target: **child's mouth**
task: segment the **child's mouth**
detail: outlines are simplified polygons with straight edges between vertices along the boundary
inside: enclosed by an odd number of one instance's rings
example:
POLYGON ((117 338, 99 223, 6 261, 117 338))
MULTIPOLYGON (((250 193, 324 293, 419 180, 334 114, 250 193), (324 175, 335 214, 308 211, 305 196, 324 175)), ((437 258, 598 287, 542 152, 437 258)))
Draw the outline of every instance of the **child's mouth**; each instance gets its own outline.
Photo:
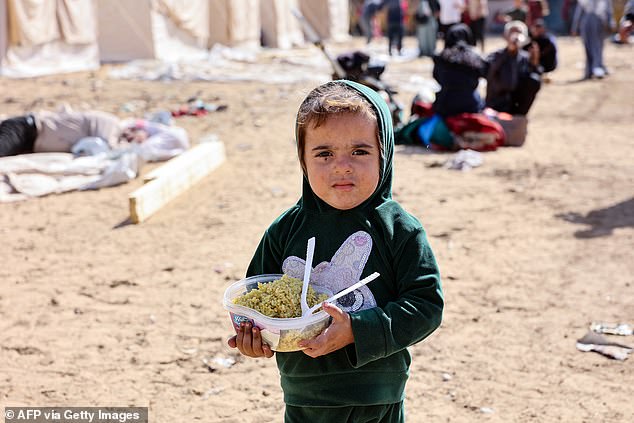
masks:
POLYGON ((351 190, 354 186, 355 185, 351 182, 347 182, 343 183, 335 183, 333 186, 334 189, 339 190, 347 191, 351 190))

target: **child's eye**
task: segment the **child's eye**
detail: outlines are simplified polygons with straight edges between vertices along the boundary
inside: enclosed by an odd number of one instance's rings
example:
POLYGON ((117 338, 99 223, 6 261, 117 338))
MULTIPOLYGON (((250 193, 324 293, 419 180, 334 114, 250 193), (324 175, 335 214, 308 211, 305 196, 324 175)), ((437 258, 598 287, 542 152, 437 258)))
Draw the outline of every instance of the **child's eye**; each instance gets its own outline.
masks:
POLYGON ((366 155, 371 154, 368 151, 360 149, 356 150, 354 150, 352 154, 355 155, 366 155))
POLYGON ((327 157, 332 156, 332 153, 328 151, 321 151, 316 154, 315 157, 327 157))

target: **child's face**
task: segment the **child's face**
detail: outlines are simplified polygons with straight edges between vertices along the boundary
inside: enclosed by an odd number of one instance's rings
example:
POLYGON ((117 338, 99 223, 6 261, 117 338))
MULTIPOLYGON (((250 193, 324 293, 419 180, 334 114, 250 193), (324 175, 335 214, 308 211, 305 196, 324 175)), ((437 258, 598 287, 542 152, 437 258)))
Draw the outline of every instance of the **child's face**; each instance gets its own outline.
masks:
POLYGON ((345 210, 351 209, 361 204, 373 194, 379 182, 380 168, 380 150, 377 137, 377 125, 375 121, 365 115, 346 114, 329 117, 321 126, 315 128, 311 127, 306 131, 305 140, 304 158, 308 180, 312 189, 318 197, 336 209, 345 210))

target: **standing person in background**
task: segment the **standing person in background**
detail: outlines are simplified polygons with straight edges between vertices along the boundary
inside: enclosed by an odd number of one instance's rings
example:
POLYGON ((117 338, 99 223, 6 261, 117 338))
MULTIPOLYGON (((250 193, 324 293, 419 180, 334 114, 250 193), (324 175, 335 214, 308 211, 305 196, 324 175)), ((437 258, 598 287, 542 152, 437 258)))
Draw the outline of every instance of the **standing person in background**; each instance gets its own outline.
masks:
POLYGON ((508 10, 504 14, 504 18, 505 22, 518 21, 525 23, 527 21, 528 9, 524 4, 524 0, 514 0, 514 7, 508 10))
POLYGON ((366 38, 366 42, 369 44, 372 40, 373 36, 373 21, 377 12, 379 11, 382 5, 382 0, 365 0, 363 4, 361 13, 360 24, 366 38))
POLYGON ((444 37, 448 29, 453 25, 461 22, 461 15, 465 7, 465 4, 464 0, 439 0, 440 7, 439 22, 440 22, 439 29, 439 33, 444 37))
POLYGON ((561 11, 561 15, 565 25, 565 34, 570 34, 571 32, 573 19, 577 5, 577 0, 564 0, 562 6, 561 11))
POLYGON ((416 23, 416 35, 418 43, 419 52, 418 57, 426 56, 431 57, 435 54, 438 29, 438 18, 440 7, 438 0, 417 0, 414 4, 416 8, 414 15, 414 19, 416 23))
POLYGON ((596 78, 601 79, 608 73, 603 61, 603 48, 606 31, 609 27, 614 27, 613 9, 612 0, 579 0, 573 21, 572 30, 572 35, 580 34, 584 44, 586 56, 586 64, 585 68, 584 79, 596 78))
POLYGON ((547 0, 527 0, 528 12, 526 23, 530 28, 537 19, 541 19, 546 16, 550 14, 549 7, 547 0))
POLYGON ((467 5, 467 11, 469 19, 469 27, 473 35, 474 42, 480 42, 482 51, 484 51, 484 42, 486 18, 489 13, 487 0, 468 0, 467 5))
POLYGON ((388 46, 388 53, 391 57, 393 47, 396 48, 397 54, 401 56, 402 43, 404 32, 404 16, 405 14, 401 4, 401 0, 385 0, 383 5, 387 10, 387 24, 388 46))

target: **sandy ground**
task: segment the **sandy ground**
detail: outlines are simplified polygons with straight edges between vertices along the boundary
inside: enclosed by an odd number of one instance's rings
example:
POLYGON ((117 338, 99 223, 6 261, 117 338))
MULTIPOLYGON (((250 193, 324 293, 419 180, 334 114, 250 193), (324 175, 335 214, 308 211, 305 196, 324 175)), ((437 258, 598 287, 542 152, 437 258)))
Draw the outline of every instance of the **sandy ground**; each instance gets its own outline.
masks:
MULTIPOLYGON (((142 224, 128 225, 127 197, 141 181, 92 192, 70 193, 0 206, 0 380, 0 406, 149 406, 151 421, 280 422, 284 409, 274 360, 245 360, 224 344, 232 329, 220 301, 226 285, 241 278, 264 229, 278 214, 296 201, 300 192, 300 174, 293 143, 293 116, 302 98, 318 81, 308 79, 287 84, 264 84, 256 82, 150 82, 109 79, 105 68, 97 72, 19 80, 0 79, 0 113, 15 114, 39 108, 52 109, 65 102, 77 108, 93 107, 127 116, 177 106, 199 91, 203 100, 229 105, 227 112, 178 119, 195 141, 212 132, 226 144, 227 160, 221 167, 142 224)), ((448 154, 427 154, 419 148, 397 148, 394 196, 423 221, 441 267, 447 308, 441 329, 411 350, 414 357, 407 393, 408 422, 631 422, 634 415, 634 358, 621 362, 574 348, 593 321, 634 323, 634 156, 632 149, 633 48, 606 44, 606 61, 613 74, 603 81, 573 82, 582 75, 583 51, 579 39, 560 38, 560 67, 540 92, 530 116, 529 137, 524 146, 485 153, 483 166, 464 173, 442 168, 448 154)), ((384 79, 400 87, 400 100, 409 105, 416 81, 431 77, 430 59, 390 62, 384 79)), ((297 55, 319 57, 319 51, 307 49, 297 55)), ((615 339, 632 346, 634 336, 615 339)), ((351 45, 337 45, 332 51, 346 51, 351 45)), ((500 42, 490 40, 487 52, 500 42)))

